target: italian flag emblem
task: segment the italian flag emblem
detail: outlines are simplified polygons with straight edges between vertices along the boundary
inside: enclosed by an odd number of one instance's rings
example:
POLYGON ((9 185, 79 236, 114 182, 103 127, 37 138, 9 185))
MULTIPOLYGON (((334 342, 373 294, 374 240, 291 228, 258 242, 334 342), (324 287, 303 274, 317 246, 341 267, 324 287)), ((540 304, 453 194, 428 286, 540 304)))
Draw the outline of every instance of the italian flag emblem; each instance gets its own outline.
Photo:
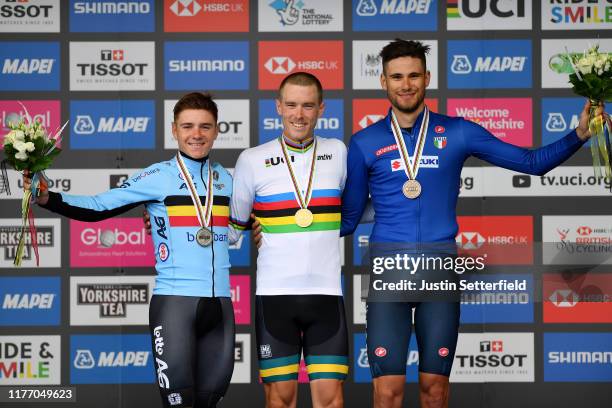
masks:
POLYGON ((438 149, 442 149, 446 147, 447 143, 447 137, 441 136, 436 136, 438 137, 434 137, 434 144, 438 149))

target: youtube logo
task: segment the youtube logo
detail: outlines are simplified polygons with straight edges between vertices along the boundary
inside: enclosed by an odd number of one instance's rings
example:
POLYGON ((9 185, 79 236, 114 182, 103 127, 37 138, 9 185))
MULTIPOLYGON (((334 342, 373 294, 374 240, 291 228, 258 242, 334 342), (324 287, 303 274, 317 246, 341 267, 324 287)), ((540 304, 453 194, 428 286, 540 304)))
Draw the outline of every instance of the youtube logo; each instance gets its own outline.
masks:
POLYGON ((531 186, 531 176, 527 175, 515 175, 512 180, 513 186, 513 187, 518 188, 527 188, 531 186))

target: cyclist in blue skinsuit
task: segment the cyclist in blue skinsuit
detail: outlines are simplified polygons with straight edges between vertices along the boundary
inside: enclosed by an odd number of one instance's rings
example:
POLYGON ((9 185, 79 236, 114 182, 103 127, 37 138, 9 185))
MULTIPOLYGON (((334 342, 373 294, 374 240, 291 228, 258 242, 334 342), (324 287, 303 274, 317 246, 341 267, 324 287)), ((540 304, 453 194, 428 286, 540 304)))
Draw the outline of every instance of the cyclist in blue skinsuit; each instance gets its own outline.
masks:
MULTIPOLYGON (((370 194, 375 213, 375 222, 369 243, 413 244, 428 243, 453 243, 457 232, 456 209, 462 164, 470 155, 512 170, 541 175, 563 162, 579 149, 590 136, 587 124, 589 104, 582 111, 578 128, 557 142, 534 150, 523 149, 500 141, 481 126, 466 120, 429 112, 424 103, 425 91, 430 79, 425 56, 429 48, 419 42, 397 40, 385 46, 381 52, 383 67, 381 83, 392 105, 386 118, 355 134, 350 141, 347 161, 347 179, 342 198, 342 220, 341 235, 352 234, 357 226, 370 194), (414 156, 419 166, 412 167, 414 156)), ((369 302, 367 306, 367 344, 369 364, 374 379, 374 407, 400 407, 403 399, 406 363, 412 320, 412 309, 415 308, 415 329, 419 350, 419 371, 420 399, 422 407, 446 407, 448 403, 448 382, 457 341, 459 322, 459 303, 454 301, 422 302, 369 302)))
MULTIPOLYGON (((131 177, 120 187, 92 197, 70 195, 43 191, 37 201, 39 205, 52 211, 80 221, 97 221, 108 218, 144 204, 151 216, 157 275, 156 284, 150 304, 149 321, 158 382, 163 404, 167 407, 215 407, 226 391, 233 373, 235 337, 233 308, 230 297, 228 239, 229 204, 232 191, 232 178, 220 164, 210 162, 208 155, 218 134, 217 106, 208 94, 192 93, 182 97, 174 107, 173 137, 178 141, 179 152, 170 160, 154 164, 131 177)), ((31 180, 26 177, 23 184, 28 188, 31 180)))

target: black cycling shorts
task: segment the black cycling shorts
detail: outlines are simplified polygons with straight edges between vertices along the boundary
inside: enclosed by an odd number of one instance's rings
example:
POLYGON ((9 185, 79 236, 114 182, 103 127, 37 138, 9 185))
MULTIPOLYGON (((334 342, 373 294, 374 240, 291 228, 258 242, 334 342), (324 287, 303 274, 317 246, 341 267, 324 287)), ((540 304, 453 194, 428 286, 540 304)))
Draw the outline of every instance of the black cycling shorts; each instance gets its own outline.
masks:
POLYGON ((149 320, 157 378, 164 407, 215 407, 217 403, 224 395, 228 387, 233 372, 235 340, 235 330, 233 308, 230 298, 218 298, 160 295, 154 295, 150 301, 149 320))
POLYGON ((331 379, 344 380, 348 372, 348 338, 343 299, 341 296, 322 295, 281 295, 277 296, 256 296, 256 326, 258 353, 261 379, 264 383, 297 380, 302 350, 310 381, 321 379, 331 379))
POLYGON ((385 375, 405 375, 409 344, 412 327, 412 309, 415 308, 414 317, 415 332, 419 354, 419 372, 449 376, 451 371, 458 337, 460 313, 460 302, 367 302, 366 324, 366 336, 368 357, 371 373, 373 378, 385 375))

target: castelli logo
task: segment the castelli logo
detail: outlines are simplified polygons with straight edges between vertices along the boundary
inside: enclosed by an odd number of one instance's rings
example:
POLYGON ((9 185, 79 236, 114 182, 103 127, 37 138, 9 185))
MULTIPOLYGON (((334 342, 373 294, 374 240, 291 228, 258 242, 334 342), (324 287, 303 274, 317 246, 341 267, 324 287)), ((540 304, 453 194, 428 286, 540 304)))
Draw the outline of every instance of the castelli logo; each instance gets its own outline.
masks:
POLYGON ((443 133, 445 132, 445 128, 442 126, 436 126, 434 130, 436 134, 437 133, 443 133))
POLYGON ((387 350, 383 347, 377 347, 375 350, 374 354, 378 357, 385 357, 387 354, 387 350))
POLYGON ((438 352, 439 356, 444 357, 448 356, 449 352, 448 348, 444 347, 443 347, 438 350, 438 352))

